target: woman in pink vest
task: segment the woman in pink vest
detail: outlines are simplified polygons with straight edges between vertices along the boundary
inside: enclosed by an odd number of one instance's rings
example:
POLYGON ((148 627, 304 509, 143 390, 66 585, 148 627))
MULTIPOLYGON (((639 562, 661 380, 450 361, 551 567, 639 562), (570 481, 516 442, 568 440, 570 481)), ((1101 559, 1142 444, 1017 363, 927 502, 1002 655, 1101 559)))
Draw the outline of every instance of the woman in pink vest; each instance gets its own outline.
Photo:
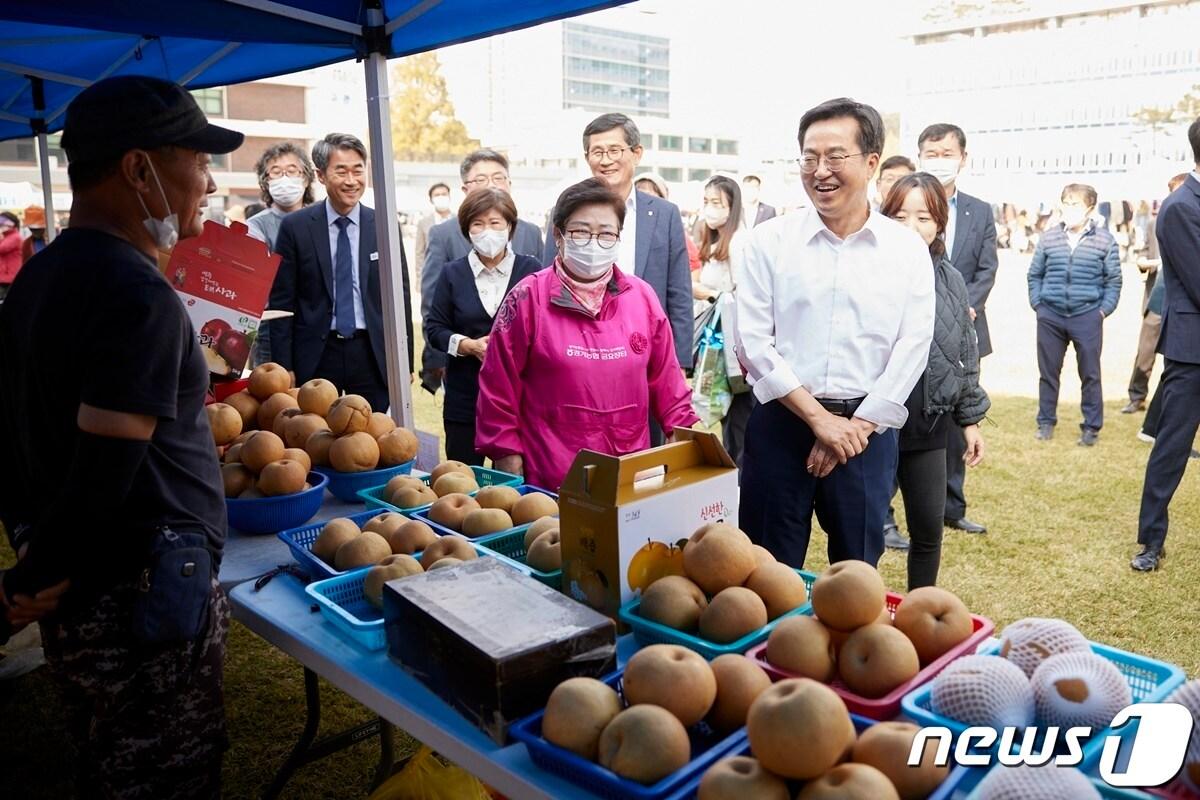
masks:
POLYGON ((556 203, 552 222, 559 253, 552 266, 522 280, 506 297, 496 316, 478 383, 476 449, 492 459, 497 469, 523 475, 529 484, 557 491, 579 449, 618 455, 639 451, 650 446, 648 419, 653 415, 668 436, 678 427, 689 427, 699 421, 691 406, 690 392, 679 369, 669 322, 651 286, 615 265, 626 205, 601 181, 592 178, 566 189, 556 203))

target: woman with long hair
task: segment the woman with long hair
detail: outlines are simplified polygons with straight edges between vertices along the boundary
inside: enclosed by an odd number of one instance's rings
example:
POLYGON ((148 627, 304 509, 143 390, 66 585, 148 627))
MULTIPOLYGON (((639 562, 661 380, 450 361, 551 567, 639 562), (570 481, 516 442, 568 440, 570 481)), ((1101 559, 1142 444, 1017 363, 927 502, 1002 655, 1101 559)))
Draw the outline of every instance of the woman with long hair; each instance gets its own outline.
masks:
MULTIPOLYGON (((700 268, 693 273, 693 294, 697 315, 702 312, 707 304, 716 302, 720 294, 734 294, 742 267, 743 251, 747 236, 743 223, 741 190, 737 181, 722 175, 716 175, 705 184, 699 243, 700 268)), ((722 420, 723 443, 731 457, 740 467, 746 427, 755 403, 752 391, 732 394, 731 406, 722 420)), ((733 328, 735 320, 723 316, 721 322, 726 348, 732 348, 736 339, 733 328)))
POLYGON ((990 407, 990 400, 978 381, 979 367, 978 344, 970 317, 966 283, 947 258, 944 238, 949 211, 940 182, 929 174, 920 172, 898 179, 882 203, 880 212, 912 228, 928 244, 935 274, 936 307, 934 336, 926 369, 907 400, 908 420, 899 432, 898 480, 911 540, 907 565, 909 590, 935 584, 939 568, 946 492, 946 441, 948 425, 961 425, 966 443, 965 461, 972 468, 982 461, 985 447, 978 425, 990 407))

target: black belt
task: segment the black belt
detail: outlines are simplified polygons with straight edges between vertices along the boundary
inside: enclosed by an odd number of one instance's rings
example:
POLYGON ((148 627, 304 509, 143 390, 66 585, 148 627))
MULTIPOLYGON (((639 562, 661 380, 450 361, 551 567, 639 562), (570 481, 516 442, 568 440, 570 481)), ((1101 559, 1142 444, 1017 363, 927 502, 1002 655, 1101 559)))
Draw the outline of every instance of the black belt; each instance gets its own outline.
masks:
POLYGON ((837 416, 848 418, 852 418, 859 407, 865 398, 858 398, 846 400, 840 400, 820 398, 816 398, 819 404, 827 411, 837 416))
POLYGON ((330 332, 333 338, 337 340, 351 340, 366 336, 368 332, 364 329, 357 329, 349 336, 344 335, 335 330, 331 330, 330 332))

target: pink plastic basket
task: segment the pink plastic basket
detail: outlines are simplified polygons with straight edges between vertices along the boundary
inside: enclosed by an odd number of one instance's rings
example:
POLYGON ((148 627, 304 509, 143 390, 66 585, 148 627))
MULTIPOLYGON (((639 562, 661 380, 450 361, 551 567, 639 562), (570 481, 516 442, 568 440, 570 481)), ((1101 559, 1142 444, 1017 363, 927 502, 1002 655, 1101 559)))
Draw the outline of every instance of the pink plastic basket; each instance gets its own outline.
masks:
MULTIPOLYGON (((929 681, 956 659, 975 652, 979 645, 990 637, 994 630, 994 623, 989 619, 972 614, 973 633, 964 641, 921 669, 913 679, 899 686, 883 697, 869 698, 852 692, 837 678, 829 685, 843 700, 851 713, 877 720, 891 720, 900 714, 902 697, 909 692, 929 681)), ((746 656, 757 663, 776 681, 800 676, 771 665, 766 658, 767 643, 765 642, 746 652, 746 656)), ((904 596, 889 591, 886 597, 888 612, 893 615, 904 596)))

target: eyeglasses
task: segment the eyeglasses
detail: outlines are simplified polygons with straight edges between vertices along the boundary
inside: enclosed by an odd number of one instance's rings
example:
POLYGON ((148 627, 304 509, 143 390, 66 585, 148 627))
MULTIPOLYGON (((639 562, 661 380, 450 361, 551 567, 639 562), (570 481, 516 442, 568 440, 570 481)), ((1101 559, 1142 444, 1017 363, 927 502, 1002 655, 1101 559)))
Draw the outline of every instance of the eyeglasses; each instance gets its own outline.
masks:
POLYGON ((490 184, 498 188, 503 188, 509 186, 509 176, 503 173, 496 173, 490 176, 481 176, 465 181, 465 184, 479 188, 490 184))
POLYGON ((268 177, 272 179, 277 179, 283 177, 299 177, 304 173, 299 166, 291 165, 285 168, 277 167, 270 168, 267 172, 268 177))
POLYGON ((625 153, 632 149, 627 147, 614 145, 606 148, 597 147, 587 151, 587 157, 589 161, 601 161, 607 156, 608 160, 613 161, 618 161, 622 159, 625 153))
POLYGON ((603 232, 595 234, 585 230, 570 230, 566 232, 566 237, 572 242, 577 245, 582 246, 586 245, 594 238, 598 244, 603 249, 610 249, 617 244, 620 240, 619 234, 608 232, 603 232))
POLYGON ((848 158, 866 155, 863 153, 852 153, 850 154, 838 154, 828 155, 821 157, 810 155, 803 156, 798 161, 802 172, 806 174, 811 174, 816 172, 822 159, 831 172, 836 173, 842 171, 848 158))

